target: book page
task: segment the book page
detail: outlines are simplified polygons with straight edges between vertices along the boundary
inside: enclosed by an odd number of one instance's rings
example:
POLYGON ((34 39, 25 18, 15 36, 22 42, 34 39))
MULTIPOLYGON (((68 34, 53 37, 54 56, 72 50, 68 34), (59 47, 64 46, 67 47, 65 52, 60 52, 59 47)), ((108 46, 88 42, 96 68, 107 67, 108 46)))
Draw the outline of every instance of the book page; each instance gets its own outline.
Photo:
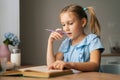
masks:
POLYGON ((47 66, 35 66, 37 67, 32 67, 19 69, 19 71, 29 71, 42 72, 60 72, 64 70, 49 70, 47 66))
POLYGON ((74 74, 80 73, 81 71, 73 69, 71 69, 74 74))

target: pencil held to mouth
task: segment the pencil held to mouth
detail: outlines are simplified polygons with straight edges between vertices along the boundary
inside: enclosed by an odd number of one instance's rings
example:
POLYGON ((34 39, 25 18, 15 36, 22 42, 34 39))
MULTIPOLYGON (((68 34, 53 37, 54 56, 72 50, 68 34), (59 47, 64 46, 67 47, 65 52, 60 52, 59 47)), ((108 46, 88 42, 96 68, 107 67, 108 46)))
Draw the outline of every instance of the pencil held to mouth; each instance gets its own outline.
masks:
POLYGON ((46 31, 53 32, 57 32, 61 34, 67 34, 62 30, 55 30, 49 29, 45 29, 46 31))

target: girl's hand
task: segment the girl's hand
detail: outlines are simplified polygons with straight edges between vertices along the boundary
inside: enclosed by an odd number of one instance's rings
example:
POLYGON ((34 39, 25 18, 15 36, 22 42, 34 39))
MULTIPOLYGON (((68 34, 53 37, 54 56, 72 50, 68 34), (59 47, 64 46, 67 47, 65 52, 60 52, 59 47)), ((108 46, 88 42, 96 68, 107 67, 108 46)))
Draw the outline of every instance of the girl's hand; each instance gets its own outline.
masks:
POLYGON ((56 31, 52 32, 49 37, 49 40, 53 42, 55 40, 61 40, 63 38, 63 34, 61 33, 62 29, 56 29, 56 31))
POLYGON ((69 68, 67 67, 67 63, 63 61, 59 60, 58 60, 52 64, 48 66, 49 69, 53 69, 62 70, 65 68, 69 68))

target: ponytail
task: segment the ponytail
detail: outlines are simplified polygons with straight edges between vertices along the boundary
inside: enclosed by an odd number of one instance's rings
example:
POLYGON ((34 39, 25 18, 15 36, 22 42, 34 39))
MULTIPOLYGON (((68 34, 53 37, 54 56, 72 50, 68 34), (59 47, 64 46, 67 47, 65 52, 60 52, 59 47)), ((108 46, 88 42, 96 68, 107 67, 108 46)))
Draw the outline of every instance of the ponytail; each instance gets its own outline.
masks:
POLYGON ((100 36, 100 33, 101 31, 99 22, 96 16, 93 8, 91 7, 87 7, 87 9, 90 14, 90 28, 91 32, 99 36, 100 36))

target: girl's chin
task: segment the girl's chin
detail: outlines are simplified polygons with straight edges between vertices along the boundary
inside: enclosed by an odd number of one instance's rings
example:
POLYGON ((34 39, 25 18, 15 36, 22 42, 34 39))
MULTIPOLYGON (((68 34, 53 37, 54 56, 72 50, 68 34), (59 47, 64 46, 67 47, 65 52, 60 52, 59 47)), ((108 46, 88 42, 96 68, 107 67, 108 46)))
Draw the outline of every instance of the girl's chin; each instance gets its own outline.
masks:
POLYGON ((67 35, 70 39, 74 39, 72 35, 67 35))
POLYGON ((73 37, 68 37, 72 40, 73 40, 73 37))
POLYGON ((70 36, 68 37, 72 40, 76 39, 74 38, 76 37, 70 36))

